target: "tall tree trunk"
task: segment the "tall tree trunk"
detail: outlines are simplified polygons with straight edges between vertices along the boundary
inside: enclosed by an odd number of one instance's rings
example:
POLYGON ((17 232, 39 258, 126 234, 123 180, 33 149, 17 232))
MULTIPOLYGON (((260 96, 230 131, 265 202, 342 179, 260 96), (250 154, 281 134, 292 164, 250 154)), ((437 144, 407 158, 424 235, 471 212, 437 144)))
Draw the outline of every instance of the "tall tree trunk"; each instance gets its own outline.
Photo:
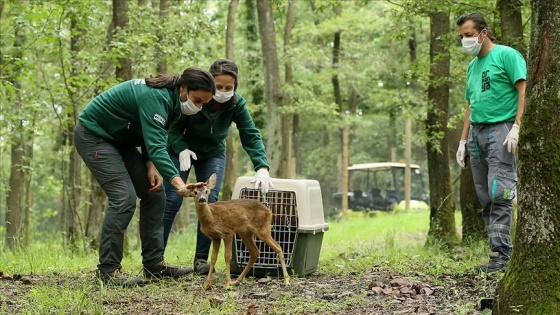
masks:
MULTIPOLYGON (((235 131, 231 129, 226 139, 226 161, 225 172, 223 180, 222 195, 222 200, 230 200, 238 173, 237 168, 238 144, 235 131)), ((225 54, 227 59, 234 60, 234 41, 235 19, 239 0, 231 0, 229 4, 226 33, 226 50, 225 54)))
MULTIPOLYGON (((300 130, 300 126, 299 124, 300 118, 298 113, 294 113, 292 119, 292 144, 294 163, 294 174, 296 178, 300 177, 302 175, 303 167, 303 162, 301 153, 300 142, 300 136, 299 138, 300 130)), ((310 1, 311 7, 313 10, 314 6, 313 1, 310 1)), ((317 24, 316 19, 314 19, 315 26, 317 24)))
MULTIPOLYGON (((24 167, 27 171, 24 174, 23 178, 24 190, 24 194, 25 198, 23 202, 24 214, 23 223, 23 245, 27 248, 30 244, 30 233, 32 197, 33 196, 31 188, 32 178, 33 173, 32 171, 33 151, 33 145, 34 137, 30 132, 23 146, 25 159, 24 160, 24 167)), ((31 130, 34 130, 36 121, 34 116, 31 122, 31 130)))
POLYGON ((162 48, 164 40, 166 34, 169 16, 169 4, 168 0, 159 0, 159 23, 162 27, 158 28, 157 35, 159 44, 155 47, 158 51, 158 58, 157 63, 156 70, 158 74, 167 74, 167 63, 166 56, 162 48))
MULTIPOLYGON (((341 146, 341 153, 338 173, 340 181, 337 186, 341 187, 342 195, 342 200, 341 207, 343 220, 347 218, 348 204, 348 173, 347 169, 348 165, 348 153, 345 149, 347 150, 348 136, 347 129, 345 132, 344 126, 340 128, 341 146)), ((340 84, 338 74, 340 51, 341 30, 337 30, 334 34, 333 42, 332 61, 331 66, 333 70, 333 73, 331 77, 331 81, 333 86, 334 102, 335 102, 338 114, 342 122, 342 116, 344 112, 342 105, 342 100, 340 84)), ((335 8, 335 14, 338 18, 342 12, 342 8, 339 3, 335 8)))
MULTIPOLYGON (((102 222, 107 205, 107 200, 106 195, 89 170, 87 170, 90 180, 88 180, 89 194, 83 198, 88 200, 85 219, 85 235, 91 248, 97 249, 99 247, 102 222)), ((106 59, 102 68, 108 70, 102 73, 99 82, 102 82, 108 78, 113 69, 111 60, 106 59)), ((107 28, 106 38, 104 47, 109 48, 113 39, 114 25, 112 21, 107 28)), ((95 93, 96 95, 101 93, 99 86, 95 86, 95 93)), ((84 190, 85 193, 88 190, 84 190)))
POLYGON ((63 177, 63 192, 62 227, 62 231, 65 237, 65 242, 73 249, 77 249, 77 242, 83 233, 80 228, 81 222, 79 212, 81 181, 80 173, 81 167, 81 159, 74 147, 74 128, 76 124, 79 104, 77 97, 77 93, 80 87, 75 83, 79 73, 79 62, 78 57, 80 50, 79 43, 84 30, 78 27, 78 20, 80 17, 76 15, 76 12, 72 12, 70 30, 70 51, 71 55, 70 64, 70 72, 69 77, 64 70, 66 67, 63 55, 63 44, 59 41, 60 61, 69 102, 66 108, 66 117, 62 120, 63 126, 63 139, 64 150, 68 155, 68 162, 63 162, 63 169, 67 173, 63 177))
MULTIPOLYGON (((127 29, 129 20, 128 17, 128 4, 127 0, 113 0, 113 9, 112 22, 115 27, 115 30, 118 35, 117 37, 120 41, 126 36, 125 33, 127 29)), ((128 80, 132 78, 132 64, 130 58, 126 57, 117 58, 116 74, 116 78, 120 81, 124 81, 128 80)))
MULTIPOLYGON (((281 120, 281 128, 282 140, 281 147, 284 149, 281 151, 280 162, 280 168, 279 177, 284 178, 293 178, 292 163, 292 142, 291 131, 292 133, 291 125, 292 115, 286 113, 282 113, 281 120)), ((284 62, 285 82, 286 86, 292 85, 293 81, 292 65, 290 48, 291 42, 291 34, 294 24, 294 15, 296 0, 290 0, 288 6, 286 17, 286 21, 284 29, 284 62)), ((289 107, 291 103, 291 97, 284 97, 283 107, 289 107)))
MULTIPOLYGON (((7 198, 7 207, 5 220, 6 230, 6 246, 11 249, 21 244, 22 223, 22 218, 25 193, 25 152, 24 148, 25 142, 23 119, 19 118, 23 109, 20 90, 21 86, 20 78, 22 70, 20 63, 16 62, 13 69, 9 75, 9 79, 15 92, 15 98, 13 101, 13 111, 18 118, 13 120, 12 125, 13 125, 11 149, 11 162, 9 184, 9 190, 7 198)), ((14 60, 23 60, 23 47, 25 40, 24 30, 21 25, 16 25, 14 29, 14 35, 15 35, 13 47, 16 54, 13 56, 14 60)))
POLYGON ((501 41, 502 44, 513 47, 520 52, 526 57, 526 47, 523 38, 523 26, 521 9, 523 4, 522 0, 497 0, 496 7, 500 15, 500 24, 502 36, 501 41))
POLYGON ((107 203, 106 195, 96 180, 89 171, 87 176, 90 189, 90 193, 87 194, 87 203, 85 213, 85 225, 84 232, 87 243, 91 249, 98 249, 100 242, 100 238, 102 221, 107 203))
POLYGON ((560 309, 559 289, 560 285, 560 269, 558 265, 560 258, 560 195, 558 152, 560 145, 560 126, 557 120, 558 105, 560 101, 560 79, 558 75, 560 68, 560 30, 557 26, 560 22, 560 3, 555 0, 532 0, 531 43, 528 65, 528 78, 525 116, 521 126, 519 158, 519 197, 519 218, 514 243, 514 250, 507 272, 498 285, 495 302, 493 306, 493 314, 557 314, 560 309))
POLYGON ((474 181, 470 164, 466 168, 461 170, 460 179, 460 202, 462 221, 462 241, 464 245, 472 242, 476 242, 487 238, 486 228, 484 220, 482 216, 482 207, 479 201, 474 188, 474 181))
POLYGON ((269 157, 269 164, 271 168, 271 173, 273 177, 278 177, 281 172, 280 166, 282 149, 281 118, 278 112, 278 107, 282 105, 283 98, 281 92, 280 85, 279 64, 277 52, 273 17, 272 14, 272 8, 269 0, 259 0, 257 3, 257 9, 262 50, 264 61, 265 82, 267 109, 267 153, 269 157))
MULTIPOLYGON (((247 62, 250 69, 260 69, 263 63, 261 55, 261 52, 257 46, 259 40, 258 29, 258 25, 256 13, 256 7, 255 0, 245 0, 246 9, 244 11, 245 13, 242 25, 245 25, 245 33, 248 45, 244 48, 246 52, 251 52, 247 58, 247 62)), ((259 83, 263 80, 260 73, 254 72, 248 80, 248 84, 251 88, 247 99, 248 101, 250 95, 250 102, 254 104, 261 104, 264 100, 264 91, 259 83)), ((253 114, 253 118, 257 127, 258 128, 264 128, 266 119, 261 111, 253 114)))
POLYGON ((393 162, 397 162, 396 146, 397 144, 397 126, 396 122, 397 110, 396 108, 391 110, 389 114, 389 126, 390 132, 389 137, 390 157, 390 161, 393 162))
POLYGON ((458 243, 459 238, 456 230, 454 213, 455 208, 449 168, 447 119, 449 103, 449 85, 447 81, 450 75, 450 58, 449 53, 441 38, 448 34, 450 30, 450 23, 448 14, 443 12, 437 12, 430 15, 431 28, 430 45, 430 84, 428 88, 428 98, 430 102, 426 122, 426 129, 428 138, 427 145, 427 151, 429 175, 430 199, 430 228, 428 234, 428 244, 435 242, 449 245, 458 243))
MULTIPOLYGON (((524 40, 522 15, 521 12, 523 4, 521 0, 498 0, 496 5, 500 15, 502 39, 502 43, 505 45, 510 46, 518 50, 525 58, 527 57, 525 44, 524 40)), ((515 236, 515 231, 517 227, 517 211, 514 210, 511 234, 515 236)))

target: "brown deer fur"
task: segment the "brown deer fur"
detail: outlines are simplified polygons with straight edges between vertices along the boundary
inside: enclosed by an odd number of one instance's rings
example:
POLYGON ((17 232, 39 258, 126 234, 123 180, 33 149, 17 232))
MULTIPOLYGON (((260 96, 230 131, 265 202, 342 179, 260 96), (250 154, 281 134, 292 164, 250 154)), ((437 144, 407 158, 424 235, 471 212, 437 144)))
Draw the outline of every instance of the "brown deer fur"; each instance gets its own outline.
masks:
POLYGON ((271 235, 271 229, 272 211, 257 200, 249 199, 238 199, 212 203, 208 203, 210 191, 216 184, 216 174, 213 174, 206 183, 200 184, 193 187, 178 190, 178 194, 187 197, 194 197, 196 211, 200 224, 200 230, 212 240, 211 267, 203 287, 206 290, 210 285, 213 272, 222 239, 224 240, 225 248, 226 278, 225 287, 240 284, 260 254, 254 240, 254 236, 263 241, 277 253, 282 267, 285 284, 289 284, 290 278, 287 272, 284 256, 281 248, 271 235), (230 275, 230 264, 232 256, 232 246, 235 233, 239 235, 249 252, 250 256, 248 263, 237 279, 232 282, 230 275))

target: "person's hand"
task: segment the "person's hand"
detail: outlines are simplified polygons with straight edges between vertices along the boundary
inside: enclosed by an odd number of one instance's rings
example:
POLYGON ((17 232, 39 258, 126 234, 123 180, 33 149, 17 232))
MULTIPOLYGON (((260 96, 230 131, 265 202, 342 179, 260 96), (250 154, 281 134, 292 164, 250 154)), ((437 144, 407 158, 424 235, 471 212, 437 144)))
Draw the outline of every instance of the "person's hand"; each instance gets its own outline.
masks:
POLYGON ((151 161, 150 161, 146 163, 147 169, 147 176, 150 183, 151 187, 148 191, 150 193, 156 191, 158 191, 162 186, 162 179, 157 170, 151 161))
POLYGON ((205 182, 199 182, 197 183, 193 183, 187 184, 178 189, 177 190, 177 194, 184 197, 189 197, 189 192, 193 190, 194 188, 199 187, 205 186, 208 184, 205 182))
POLYGON ((185 188, 188 189, 192 189, 198 187, 206 186, 208 184, 205 182, 199 182, 195 183, 189 183, 185 185, 185 188))
POLYGON ((265 168, 260 168, 257 172, 254 179, 250 181, 255 184, 255 189, 259 189, 260 188, 262 193, 266 193, 268 192, 270 188, 274 188, 271 177, 270 178, 269 171, 265 168))
POLYGON ((519 125, 515 124, 513 124, 511 129, 507 135, 504 142, 503 141, 503 145, 507 144, 508 152, 515 154, 517 150, 517 146, 519 137, 519 125))
POLYGON ((186 171, 190 169, 191 165, 191 158, 195 160, 197 160, 197 158, 196 154, 188 149, 185 149, 179 153, 180 171, 186 171))
POLYGON ((466 148, 466 140, 462 140, 459 142, 459 146, 456 154, 456 158, 457 162, 462 168, 466 168, 465 164, 466 148))

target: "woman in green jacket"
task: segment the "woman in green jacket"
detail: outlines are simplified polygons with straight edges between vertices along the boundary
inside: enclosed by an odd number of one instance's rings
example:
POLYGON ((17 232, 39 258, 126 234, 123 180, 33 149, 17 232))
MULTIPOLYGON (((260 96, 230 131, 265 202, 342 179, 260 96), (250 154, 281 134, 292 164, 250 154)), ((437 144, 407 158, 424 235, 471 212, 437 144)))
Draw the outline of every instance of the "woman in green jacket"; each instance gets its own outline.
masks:
MULTIPOLYGON (((172 161, 180 168, 181 176, 185 182, 188 177, 191 165, 195 168, 196 182, 206 182, 213 172, 217 174, 217 181, 209 199, 210 203, 217 202, 225 167, 225 160, 226 139, 231 124, 235 122, 244 149, 248 154, 253 164, 256 175, 254 180, 255 188, 260 188, 264 194, 273 186, 268 171, 269 167, 264 144, 259 131, 256 127, 247 107, 245 99, 235 92, 238 85, 238 69, 234 62, 226 59, 215 60, 208 71, 213 75, 216 86, 216 93, 211 101, 204 105, 200 113, 190 116, 182 116, 178 123, 182 126, 173 129, 169 136, 169 148, 172 161), (184 149, 183 142, 185 138, 189 148, 184 149), (176 134, 180 129, 184 132, 176 134)), ((171 185, 165 184, 166 192, 166 205, 164 213, 164 243, 167 244, 168 237, 175 217, 181 206, 183 199, 171 185)), ((210 266, 207 262, 211 243, 210 239, 200 231, 200 225, 198 225, 196 251, 194 261, 195 272, 199 274, 207 274, 210 266)))
POLYGON ((183 268, 165 263, 163 259, 164 252, 162 212, 165 206, 165 197, 159 172, 165 182, 175 189, 180 189, 186 187, 170 157, 167 150, 168 128, 173 120, 185 115, 192 115, 197 113, 203 105, 211 99, 216 89, 212 75, 202 69, 187 68, 181 76, 165 75, 152 78, 130 80, 117 85, 94 98, 80 114, 74 132, 76 149, 106 194, 109 200, 103 224, 99 251, 98 278, 106 284, 128 286, 144 284, 140 277, 129 277, 121 272, 122 264, 124 234, 136 208, 136 197, 140 198, 140 232, 144 271, 144 275, 149 278, 181 277, 192 272, 191 268, 183 268), (142 147, 141 154, 136 147, 142 147))

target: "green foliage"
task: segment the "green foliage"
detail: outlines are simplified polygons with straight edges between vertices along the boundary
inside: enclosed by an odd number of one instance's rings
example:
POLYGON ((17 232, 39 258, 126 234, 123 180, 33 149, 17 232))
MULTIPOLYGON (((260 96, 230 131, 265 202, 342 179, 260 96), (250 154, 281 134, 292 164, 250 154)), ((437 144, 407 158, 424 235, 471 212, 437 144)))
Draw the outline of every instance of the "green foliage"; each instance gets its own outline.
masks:
MULTIPOLYGON (((454 22, 461 13, 475 11, 485 14, 494 29, 499 29, 493 16, 494 3, 480 0, 461 3, 450 1, 338 1, 322 0, 297 2, 290 47, 282 47, 288 1, 274 1, 273 6, 281 73, 287 56, 292 61, 293 83, 281 87, 288 104, 278 112, 299 115, 303 172, 300 176, 320 180, 325 208, 331 209, 332 193, 337 191, 338 157, 341 151, 340 129, 348 125, 351 130, 350 163, 386 161, 390 159, 389 139, 392 132, 388 113, 394 113, 397 139, 397 161, 404 157, 404 118, 413 118, 413 161, 426 169, 425 145, 428 140, 423 125, 428 105, 424 89, 432 83, 429 78, 429 14, 437 10, 449 11, 452 22, 450 34, 442 38, 451 51, 451 91, 449 129, 461 126, 465 103, 463 99, 465 72, 470 58, 461 51, 454 22), (341 47, 338 65, 332 66, 334 34, 341 31, 341 47), (339 79, 342 98, 341 112, 335 105, 332 78, 335 74, 339 79), (409 39, 414 34, 416 41, 417 62, 410 61, 409 39), (357 90, 356 113, 350 114, 350 91, 357 90), (335 8, 341 9, 339 16, 335 12, 335 8)), ((114 77, 114 65, 119 57, 131 58, 134 77, 145 77, 156 74, 157 61, 167 61, 169 73, 179 73, 188 66, 208 67, 214 59, 225 57, 226 1, 176 1, 170 3, 169 16, 165 21, 158 18, 159 8, 150 0, 141 9, 136 1, 128 1, 129 28, 115 31, 110 42, 107 34, 111 22, 112 8, 110 1, 80 0, 46 1, 5 1, 1 20, 0 49, 1 53, 0 74, 0 216, 4 219, 10 165, 9 152, 15 126, 23 122, 22 133, 33 135, 34 146, 32 188, 33 193, 32 224, 42 231, 54 231, 60 198, 60 187, 68 162, 68 138, 63 134, 73 110, 81 110, 92 97, 117 83, 114 77), (16 43, 16 30, 21 30, 26 37, 23 43, 16 43), (18 94, 24 107, 18 110, 12 105, 18 94), (23 69, 17 76, 22 87, 14 86, 15 69, 23 69), (73 35, 79 51, 70 50, 73 35)), ((240 69, 238 90, 245 98, 258 126, 266 139, 266 105, 264 98, 263 58, 260 45, 255 1, 241 0, 238 7, 235 29, 235 59, 240 69)), ((528 16, 528 2, 524 2, 524 15, 528 16)), ((240 163, 248 158, 241 152, 240 163)))

